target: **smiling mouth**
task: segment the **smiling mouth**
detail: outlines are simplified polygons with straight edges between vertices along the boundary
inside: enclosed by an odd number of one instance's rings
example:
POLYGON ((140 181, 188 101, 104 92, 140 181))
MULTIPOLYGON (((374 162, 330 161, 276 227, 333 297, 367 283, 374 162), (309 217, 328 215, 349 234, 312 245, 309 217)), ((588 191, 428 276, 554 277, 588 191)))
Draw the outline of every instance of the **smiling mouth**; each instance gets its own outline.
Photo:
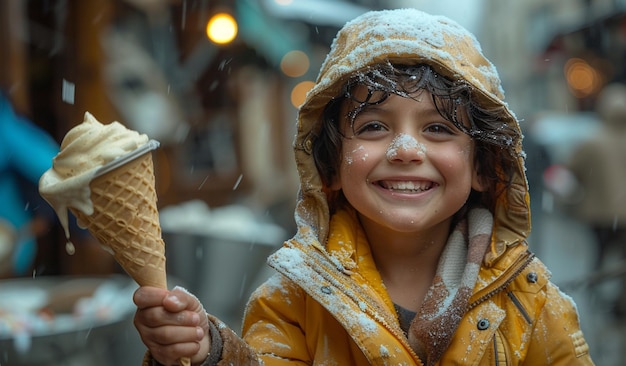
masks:
POLYGON ((426 191, 434 187, 436 185, 432 182, 426 181, 379 181, 378 184, 381 187, 391 191, 405 193, 417 193, 426 191))

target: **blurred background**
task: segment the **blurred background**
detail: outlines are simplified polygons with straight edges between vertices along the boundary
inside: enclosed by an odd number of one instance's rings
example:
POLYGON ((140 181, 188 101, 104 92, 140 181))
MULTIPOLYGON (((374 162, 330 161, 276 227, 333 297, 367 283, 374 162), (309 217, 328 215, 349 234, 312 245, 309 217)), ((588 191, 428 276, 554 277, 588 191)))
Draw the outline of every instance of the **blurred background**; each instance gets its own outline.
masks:
POLYGON ((104 124, 116 120, 161 142, 154 155, 162 230, 167 246, 169 285, 182 285, 198 295, 207 309, 238 330, 246 299, 255 286, 269 275, 264 258, 294 233, 293 210, 298 186, 291 146, 297 109, 313 82, 336 33, 345 22, 371 9, 410 7, 450 17, 472 31, 481 42, 485 55, 497 66, 511 108, 516 112, 523 129, 533 216, 532 248, 552 271, 553 281, 577 303, 584 331, 597 365, 622 365, 625 354, 624 243, 623 213, 607 209, 610 204, 625 208, 626 154, 626 126, 626 94, 604 92, 608 86, 626 82, 626 0, 445 0, 0 0, 0 199, 7 204, 0 211, 0 365, 139 365, 145 351, 132 325, 134 284, 89 234, 72 223, 70 246, 52 210, 37 194, 38 177, 48 168, 66 131, 82 122, 87 110, 104 124), (600 188, 609 203, 592 198, 609 215, 602 223, 582 213, 581 202, 594 195, 586 180, 613 182, 600 188), (607 150, 605 156, 593 157, 590 151, 582 174, 572 161, 579 147, 599 138, 599 147, 587 151, 607 150), (613 121, 608 133, 606 119, 613 121))

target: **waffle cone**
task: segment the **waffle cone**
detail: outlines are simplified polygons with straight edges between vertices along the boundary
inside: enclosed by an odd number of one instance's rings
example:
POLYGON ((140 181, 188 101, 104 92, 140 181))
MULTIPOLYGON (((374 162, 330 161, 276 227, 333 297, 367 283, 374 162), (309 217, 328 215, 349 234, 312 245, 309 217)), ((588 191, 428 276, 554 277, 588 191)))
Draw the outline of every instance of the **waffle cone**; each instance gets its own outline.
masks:
POLYGON ((79 226, 87 228, 98 240, 101 244, 112 252, 115 259, 130 276, 141 286, 151 286, 167 288, 165 261, 165 245, 161 235, 161 229, 158 215, 152 154, 148 152, 109 172, 95 178, 90 183, 91 195, 94 211, 92 215, 88 215, 78 210, 70 208, 78 220, 79 226))

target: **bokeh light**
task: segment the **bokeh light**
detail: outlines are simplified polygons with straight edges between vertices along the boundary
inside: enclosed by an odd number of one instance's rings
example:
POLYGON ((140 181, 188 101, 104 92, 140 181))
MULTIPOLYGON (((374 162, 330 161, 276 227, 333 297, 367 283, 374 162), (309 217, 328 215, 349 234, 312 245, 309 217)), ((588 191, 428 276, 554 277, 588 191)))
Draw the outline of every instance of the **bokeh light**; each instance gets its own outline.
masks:
POLYGON ((303 103, 308 92, 316 84, 312 81, 302 81, 295 86, 292 90, 291 95, 291 102, 294 107, 299 108, 303 103))
POLYGON ((600 76, 594 68, 586 61, 580 58, 571 58, 566 63, 564 69, 566 80, 573 95, 579 98, 584 98, 596 92, 599 88, 601 83, 600 76))
POLYGON ((303 52, 298 50, 294 50, 286 53, 281 60, 280 67, 281 71, 286 75, 290 77, 298 77, 304 75, 308 71, 310 64, 309 57, 303 52))
POLYGON ((208 38, 215 43, 220 44, 226 44, 232 41, 237 36, 238 28, 236 20, 228 13, 218 13, 212 16, 207 24, 206 31, 208 38))

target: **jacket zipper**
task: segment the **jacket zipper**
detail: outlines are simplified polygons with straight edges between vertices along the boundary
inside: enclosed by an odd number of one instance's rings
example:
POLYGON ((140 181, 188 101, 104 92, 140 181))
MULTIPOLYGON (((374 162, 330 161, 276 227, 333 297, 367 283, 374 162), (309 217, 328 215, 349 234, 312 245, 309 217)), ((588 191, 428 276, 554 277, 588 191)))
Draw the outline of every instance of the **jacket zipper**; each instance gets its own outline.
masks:
MULTIPOLYGON (((331 261, 326 261, 315 258, 318 256, 323 257, 322 253, 315 251, 310 251, 306 250, 298 243, 289 243, 294 247, 299 246, 301 251, 305 254, 307 259, 315 262, 310 268, 323 268, 324 270, 316 272, 330 283, 336 286, 343 281, 339 278, 343 276, 351 276, 350 271, 346 272, 343 266, 338 266, 331 261), (342 274, 339 276, 336 275, 337 272, 342 274), (335 265, 328 265, 329 262, 335 265)), ((423 362, 410 346, 407 339, 403 333, 398 333, 396 329, 393 327, 373 309, 369 305, 360 310, 367 313, 373 318, 377 320, 382 326, 395 335, 396 339, 405 346, 407 350, 415 360, 419 360, 418 366, 422 366, 423 362)), ((359 299, 360 296, 370 296, 353 288, 347 288, 343 293, 356 302, 363 302, 370 305, 378 303, 377 299, 370 302, 359 299)))
POLYGON ((495 333, 493 339, 493 343, 495 358, 494 356, 495 366, 500 366, 499 359, 498 345, 495 333))
MULTIPOLYGON (((471 310, 480 304, 507 288, 508 285, 522 272, 523 272, 534 259, 535 255, 528 251, 525 254, 525 258, 520 259, 516 265, 518 266, 515 270, 512 275, 508 277, 506 281, 491 291, 477 299, 469 305, 467 311, 471 310)), ((497 334, 494 334, 493 340, 494 354, 494 359, 497 366, 501 366, 499 360, 499 349, 497 339, 497 334)), ((511 299, 517 307, 519 301, 516 302, 517 298, 513 297, 511 299)), ((528 316, 525 311, 521 311, 525 318, 528 322, 528 316)), ((504 366, 509 363, 505 359, 505 365, 501 365, 504 366)), ((504 349, 500 352, 506 352, 504 349)), ((512 293, 508 294, 512 296, 512 293)))
POLYGON ((508 292, 507 295, 518 309, 528 324, 532 324, 532 320, 529 315, 528 313, 516 296, 512 292, 508 292))
POLYGON ((504 290, 519 274, 525 270, 528 265, 533 261, 535 257, 534 253, 526 251, 526 257, 520 260, 521 263, 517 264, 518 268, 514 271, 512 275, 508 277, 506 281, 491 291, 484 295, 480 297, 469 305, 467 309, 468 311, 474 308, 483 302, 504 290))

